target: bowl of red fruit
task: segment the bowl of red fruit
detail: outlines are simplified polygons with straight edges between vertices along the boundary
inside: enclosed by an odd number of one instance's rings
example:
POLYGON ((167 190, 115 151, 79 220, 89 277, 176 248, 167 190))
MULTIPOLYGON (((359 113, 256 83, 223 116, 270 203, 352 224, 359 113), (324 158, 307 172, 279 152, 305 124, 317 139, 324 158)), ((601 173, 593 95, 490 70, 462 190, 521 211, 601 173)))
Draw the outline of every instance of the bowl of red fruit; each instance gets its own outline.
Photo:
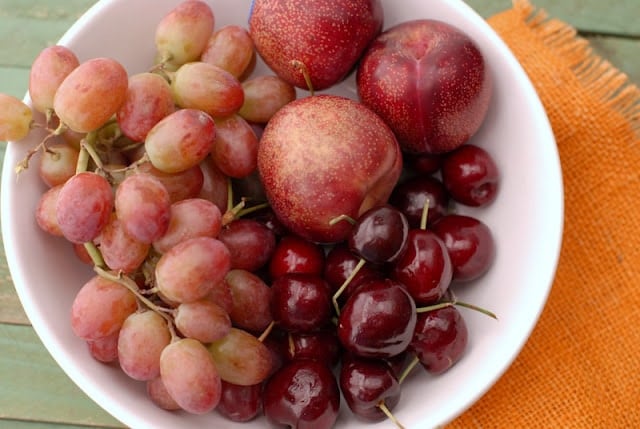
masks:
POLYGON ((252 428, 279 426, 302 428, 437 427, 452 421, 482 396, 507 370, 526 342, 543 309, 554 278, 562 236, 563 194, 560 164, 551 128, 536 91, 513 55, 487 23, 462 1, 321 0, 155 0, 105 0, 97 2, 61 39, 34 58, 25 100, 0 95, 0 139, 8 140, 2 179, 2 230, 10 271, 22 304, 40 338, 60 366, 88 396, 128 427, 181 428, 211 427, 252 428))

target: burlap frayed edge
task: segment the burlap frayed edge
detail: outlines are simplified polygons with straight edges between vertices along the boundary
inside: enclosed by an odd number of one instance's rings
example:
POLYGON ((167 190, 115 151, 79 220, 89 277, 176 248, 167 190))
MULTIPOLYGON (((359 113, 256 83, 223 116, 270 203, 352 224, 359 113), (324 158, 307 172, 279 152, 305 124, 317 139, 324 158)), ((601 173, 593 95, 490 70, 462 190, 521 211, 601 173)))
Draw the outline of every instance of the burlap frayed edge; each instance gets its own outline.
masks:
POLYGON ((608 107, 620 113, 629 123, 636 136, 640 139, 640 88, 629 81, 628 76, 617 69, 610 63, 595 53, 587 40, 578 35, 576 29, 565 23, 556 19, 549 19, 545 10, 534 7, 529 0, 513 0, 513 9, 519 13, 526 24, 541 37, 542 41, 559 55, 568 61, 576 77, 589 93, 608 107))

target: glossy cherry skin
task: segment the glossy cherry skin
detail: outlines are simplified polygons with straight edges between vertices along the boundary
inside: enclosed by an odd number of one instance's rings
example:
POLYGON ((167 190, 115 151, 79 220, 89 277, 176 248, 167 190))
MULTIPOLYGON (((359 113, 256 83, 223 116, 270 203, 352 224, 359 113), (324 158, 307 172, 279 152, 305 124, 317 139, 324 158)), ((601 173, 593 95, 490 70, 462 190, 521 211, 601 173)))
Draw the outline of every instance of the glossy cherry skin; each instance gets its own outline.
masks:
POLYGON ((432 226, 432 230, 444 243, 451 258, 453 269, 453 280, 458 281, 470 281, 478 278, 487 272, 495 260, 496 250, 496 244, 491 229, 479 219, 470 216, 451 214, 442 218, 432 226))
POLYGON ((387 358, 402 353, 406 348, 411 340, 416 322, 416 306, 414 300, 399 282, 389 279, 372 280, 364 284, 350 297, 342 308, 339 318, 337 332, 341 343, 346 350, 358 356, 377 358, 387 358))
POLYGON ((324 268, 324 253, 322 247, 295 235, 289 235, 281 238, 276 245, 269 264, 269 274, 273 280, 286 273, 305 273, 321 275, 324 268))
POLYGON ((443 373, 460 360, 466 349, 468 342, 468 330, 462 314, 453 306, 418 314, 418 319, 413 337, 409 349, 413 351, 419 359, 422 366, 429 372, 435 374, 443 373))
POLYGON ((297 359, 288 363, 275 373, 266 383, 263 395, 263 404, 264 414, 271 423, 299 429, 329 429, 333 427, 338 415, 340 404, 340 393, 337 381, 329 367, 315 360, 305 359, 297 359))
POLYGON ((489 153, 478 146, 466 144, 449 153, 444 159, 441 168, 442 180, 451 197, 455 200, 463 204, 476 207, 488 205, 496 199, 500 178, 498 167, 489 153))
POLYGON ((403 284, 418 305, 427 305, 437 302, 446 293, 452 280, 453 270, 452 263, 447 248, 442 240, 430 230, 414 229, 409 231, 407 248, 403 254, 393 265, 392 274, 393 278, 403 284))
POLYGON ((321 329, 329 324, 333 313, 332 300, 329 286, 323 278, 317 275, 300 273, 288 273, 280 276, 273 281, 271 288, 272 293, 271 302, 271 310, 274 322, 280 327, 290 332, 307 332, 321 329))
POLYGON ((433 154, 425 153, 423 154, 405 154, 404 160, 404 164, 407 168, 409 170, 418 174, 430 175, 439 171, 442 161, 442 154, 433 154))
POLYGON ((287 356, 289 360, 305 358, 306 359, 313 359, 330 366, 335 366, 339 361, 341 355, 342 349, 335 330, 336 329, 330 328, 312 332, 296 333, 290 333, 288 341, 287 356))
MULTIPOLYGON (((325 262, 324 275, 325 279, 332 289, 332 294, 338 291, 338 290, 348 278, 357 266, 360 258, 350 251, 345 243, 339 243, 332 248, 327 254, 325 262)), ((376 265, 370 264, 364 264, 350 281, 340 296, 340 301, 344 303, 353 292, 363 283, 371 279, 380 279, 383 275, 382 271, 378 269, 376 265)))
POLYGON ((231 253, 232 268, 238 268, 253 272, 258 270, 269 261, 275 249, 276 243, 276 237, 272 230, 268 228, 263 224, 255 220, 249 219, 237 219, 224 226, 217 238, 224 243, 231 253))
POLYGON ((254 385, 244 386, 233 384, 222 380, 221 384, 222 388, 221 399, 216 409, 219 413, 231 421, 244 422, 250 421, 259 415, 262 410, 262 383, 254 385))
POLYGON ((410 228, 419 228, 425 204, 428 200, 428 208, 427 225, 430 225, 438 219, 447 213, 449 204, 449 195, 443 183, 435 177, 428 175, 417 175, 397 185, 389 199, 389 203, 399 209, 407 218, 410 228))
POLYGON ((392 369, 385 361, 378 359, 365 359, 351 356, 343 360, 343 364, 340 371, 339 380, 340 388, 347 404, 352 412, 358 416, 370 421, 380 421, 388 418, 379 407, 383 403, 391 411, 398 403, 401 396, 401 387, 392 369))
POLYGON ((348 245, 350 250, 367 261, 379 264, 392 261, 401 254, 406 244, 406 239, 409 227, 407 219, 402 212, 390 205, 383 205, 368 210, 358 218, 348 238, 348 245))

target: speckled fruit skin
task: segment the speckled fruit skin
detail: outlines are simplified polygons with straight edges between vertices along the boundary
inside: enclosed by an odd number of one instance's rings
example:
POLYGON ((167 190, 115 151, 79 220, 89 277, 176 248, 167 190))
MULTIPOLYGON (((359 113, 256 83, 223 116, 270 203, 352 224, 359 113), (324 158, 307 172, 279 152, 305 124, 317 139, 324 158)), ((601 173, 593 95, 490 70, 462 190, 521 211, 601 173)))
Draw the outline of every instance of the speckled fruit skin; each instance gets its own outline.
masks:
POLYGON ((342 221, 330 226, 331 220, 343 214, 355 218, 371 207, 385 203, 398 180, 402 169, 402 155, 397 140, 387 125, 374 113, 359 102, 341 96, 329 95, 317 95, 293 101, 278 111, 265 128, 258 151, 258 169, 269 203, 282 224, 294 233, 314 242, 331 243, 344 240, 353 226, 348 222, 342 221))
POLYGON ((371 41, 381 32, 383 20, 383 10, 380 0, 254 0, 249 22, 249 29, 258 52, 267 65, 283 79, 292 85, 304 89, 308 89, 303 75, 299 69, 292 65, 291 61, 296 60, 302 62, 309 71, 313 89, 320 90, 328 88, 346 77, 371 41))
POLYGON ((358 91, 361 101, 379 114, 395 132, 403 151, 417 154, 449 152, 466 142, 480 127, 487 113, 493 90, 492 80, 482 54, 469 36, 452 25, 435 20, 422 19, 404 22, 381 33, 363 56, 356 76, 358 91))

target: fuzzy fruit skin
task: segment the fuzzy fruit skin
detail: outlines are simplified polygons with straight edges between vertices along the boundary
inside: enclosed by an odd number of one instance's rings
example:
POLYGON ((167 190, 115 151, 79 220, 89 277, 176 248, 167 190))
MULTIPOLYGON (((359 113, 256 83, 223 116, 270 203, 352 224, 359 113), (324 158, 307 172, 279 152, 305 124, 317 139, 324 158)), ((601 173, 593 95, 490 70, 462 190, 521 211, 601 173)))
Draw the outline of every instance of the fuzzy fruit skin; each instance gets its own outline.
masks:
POLYGON ((308 68, 314 90, 321 90, 329 87, 345 78, 352 69, 369 44, 381 32, 383 20, 383 10, 380 0, 255 0, 249 21, 249 29, 257 50, 265 62, 270 67, 283 79, 296 87, 307 89, 307 85, 301 71, 291 64, 292 60, 301 61, 308 68))
POLYGON ((330 226, 331 220, 343 214, 356 218, 370 208, 385 203, 398 180, 402 169, 402 155, 397 140, 387 125, 369 109, 360 103, 344 97, 329 95, 316 95, 291 102, 276 113, 265 128, 258 151, 258 169, 269 203, 282 224, 291 231, 308 240, 321 243, 331 243, 344 240, 353 226, 348 222, 342 221, 330 226))
POLYGON ((387 30, 377 37, 362 58, 356 77, 359 96, 363 103, 379 114, 395 132, 404 152, 417 154, 429 154, 449 152, 466 142, 480 127, 487 113, 493 90, 493 83, 482 54, 471 38, 459 29, 441 21, 424 19, 405 22, 387 30))

